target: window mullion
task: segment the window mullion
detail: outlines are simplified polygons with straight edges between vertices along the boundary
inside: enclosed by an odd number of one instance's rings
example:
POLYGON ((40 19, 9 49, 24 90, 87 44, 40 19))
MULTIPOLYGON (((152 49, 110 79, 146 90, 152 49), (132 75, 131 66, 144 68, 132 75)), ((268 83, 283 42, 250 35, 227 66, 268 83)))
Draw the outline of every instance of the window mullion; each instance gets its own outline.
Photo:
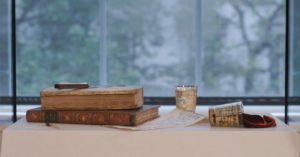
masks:
POLYGON ((196 45, 195 70, 195 83, 198 87, 199 89, 203 89, 203 71, 204 53, 203 49, 202 30, 202 0, 196 0, 196 21, 195 27, 196 37, 196 45))
POLYGON ((104 86, 107 85, 107 58, 108 60, 107 51, 107 0, 100 0, 100 19, 99 17, 100 25, 100 42, 99 55, 100 59, 99 70, 99 76, 100 80, 99 84, 104 86))

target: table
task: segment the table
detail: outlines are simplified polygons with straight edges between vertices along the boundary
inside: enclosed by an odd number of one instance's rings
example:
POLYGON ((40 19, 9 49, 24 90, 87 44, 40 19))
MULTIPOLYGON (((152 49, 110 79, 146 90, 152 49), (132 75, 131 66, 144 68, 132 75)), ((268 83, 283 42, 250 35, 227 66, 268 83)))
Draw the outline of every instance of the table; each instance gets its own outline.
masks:
POLYGON ((296 131, 292 129, 277 119, 277 128, 256 129, 234 128, 214 128, 210 127, 206 120, 192 126, 185 127, 146 131, 127 131, 99 126, 62 124, 55 124, 49 127, 41 123, 28 123, 25 119, 21 119, 3 131, 2 148, 1 157, 96 157, 116 157, 120 156, 125 157, 184 157, 182 156, 191 157, 227 157, 299 157, 296 131))

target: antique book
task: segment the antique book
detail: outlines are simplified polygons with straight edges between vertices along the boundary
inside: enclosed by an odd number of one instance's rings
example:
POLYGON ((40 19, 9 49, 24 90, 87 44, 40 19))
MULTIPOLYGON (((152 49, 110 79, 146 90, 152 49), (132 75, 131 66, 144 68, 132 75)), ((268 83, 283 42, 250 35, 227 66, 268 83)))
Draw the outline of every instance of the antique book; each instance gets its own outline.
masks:
POLYGON ((26 112, 26 118, 28 122, 35 122, 56 123, 79 124, 102 125, 111 125, 132 126, 136 126, 141 124, 147 121, 157 118, 159 114, 158 110, 159 106, 151 106, 145 105, 139 109, 117 110, 93 110, 89 111, 87 110, 83 111, 67 110, 61 110, 57 111, 49 110, 43 110, 40 108, 31 109, 26 112))
POLYGON ((134 109, 138 108, 142 106, 144 101, 143 94, 143 87, 127 87, 93 87, 82 89, 63 89, 49 88, 41 91, 40 95, 41 97, 41 106, 43 110, 95 110, 118 109, 134 109))
POLYGON ((243 121, 242 120, 243 106, 242 102, 233 102, 235 103, 230 103, 222 105, 214 106, 209 108, 209 118, 210 124, 211 126, 224 127, 239 127, 241 126, 243 121))

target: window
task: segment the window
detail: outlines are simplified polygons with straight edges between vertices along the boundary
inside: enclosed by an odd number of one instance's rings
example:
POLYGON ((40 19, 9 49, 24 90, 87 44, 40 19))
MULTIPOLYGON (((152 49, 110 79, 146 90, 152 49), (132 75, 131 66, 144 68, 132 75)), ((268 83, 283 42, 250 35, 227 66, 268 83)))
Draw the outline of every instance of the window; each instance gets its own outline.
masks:
POLYGON ((285 17, 285 0, 242 1, 236 2, 220 0, 208 1, 189 0, 185 1, 170 0, 166 1, 154 0, 98 0, 73 2, 69 0, 40 2, 35 0, 28 1, 17 1, 17 28, 18 38, 17 42, 18 54, 18 94, 26 96, 37 95, 41 89, 60 81, 82 82, 86 81, 94 85, 144 85, 146 96, 174 96, 174 86, 181 84, 197 84, 199 88, 199 96, 284 96, 284 63, 285 17))
MULTIPOLYGON (((94 0, 86 1, 80 0, 75 2, 70 0, 48 1, 27 0, 25 1, 16 1, 17 46, 17 88, 18 96, 39 96, 39 91, 58 82, 87 82, 94 86, 101 85, 144 85, 145 96, 160 98, 170 102, 168 98, 174 96, 174 87, 179 84, 196 84, 198 88, 198 96, 211 100, 215 98, 227 99, 231 101, 237 98, 250 99, 257 97, 264 97, 263 102, 267 100, 266 104, 276 103, 281 105, 284 96, 285 52, 285 40, 286 0, 250 0, 232 2, 231 0, 188 0, 184 1, 176 0, 94 0)), ((296 85, 296 78, 297 68, 292 67, 294 73, 291 82, 296 85)), ((293 94, 297 93, 297 88, 291 88, 293 94)))

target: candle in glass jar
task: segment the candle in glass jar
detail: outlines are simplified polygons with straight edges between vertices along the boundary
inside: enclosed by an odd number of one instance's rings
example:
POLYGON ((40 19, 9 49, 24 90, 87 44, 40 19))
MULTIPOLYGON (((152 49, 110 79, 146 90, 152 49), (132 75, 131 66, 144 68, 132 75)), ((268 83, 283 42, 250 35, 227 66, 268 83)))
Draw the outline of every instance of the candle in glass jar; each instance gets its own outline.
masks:
POLYGON ((177 86, 176 89, 176 108, 187 111, 195 112, 196 107, 197 95, 197 86, 193 86, 189 85, 188 86, 184 85, 180 86, 177 86))

